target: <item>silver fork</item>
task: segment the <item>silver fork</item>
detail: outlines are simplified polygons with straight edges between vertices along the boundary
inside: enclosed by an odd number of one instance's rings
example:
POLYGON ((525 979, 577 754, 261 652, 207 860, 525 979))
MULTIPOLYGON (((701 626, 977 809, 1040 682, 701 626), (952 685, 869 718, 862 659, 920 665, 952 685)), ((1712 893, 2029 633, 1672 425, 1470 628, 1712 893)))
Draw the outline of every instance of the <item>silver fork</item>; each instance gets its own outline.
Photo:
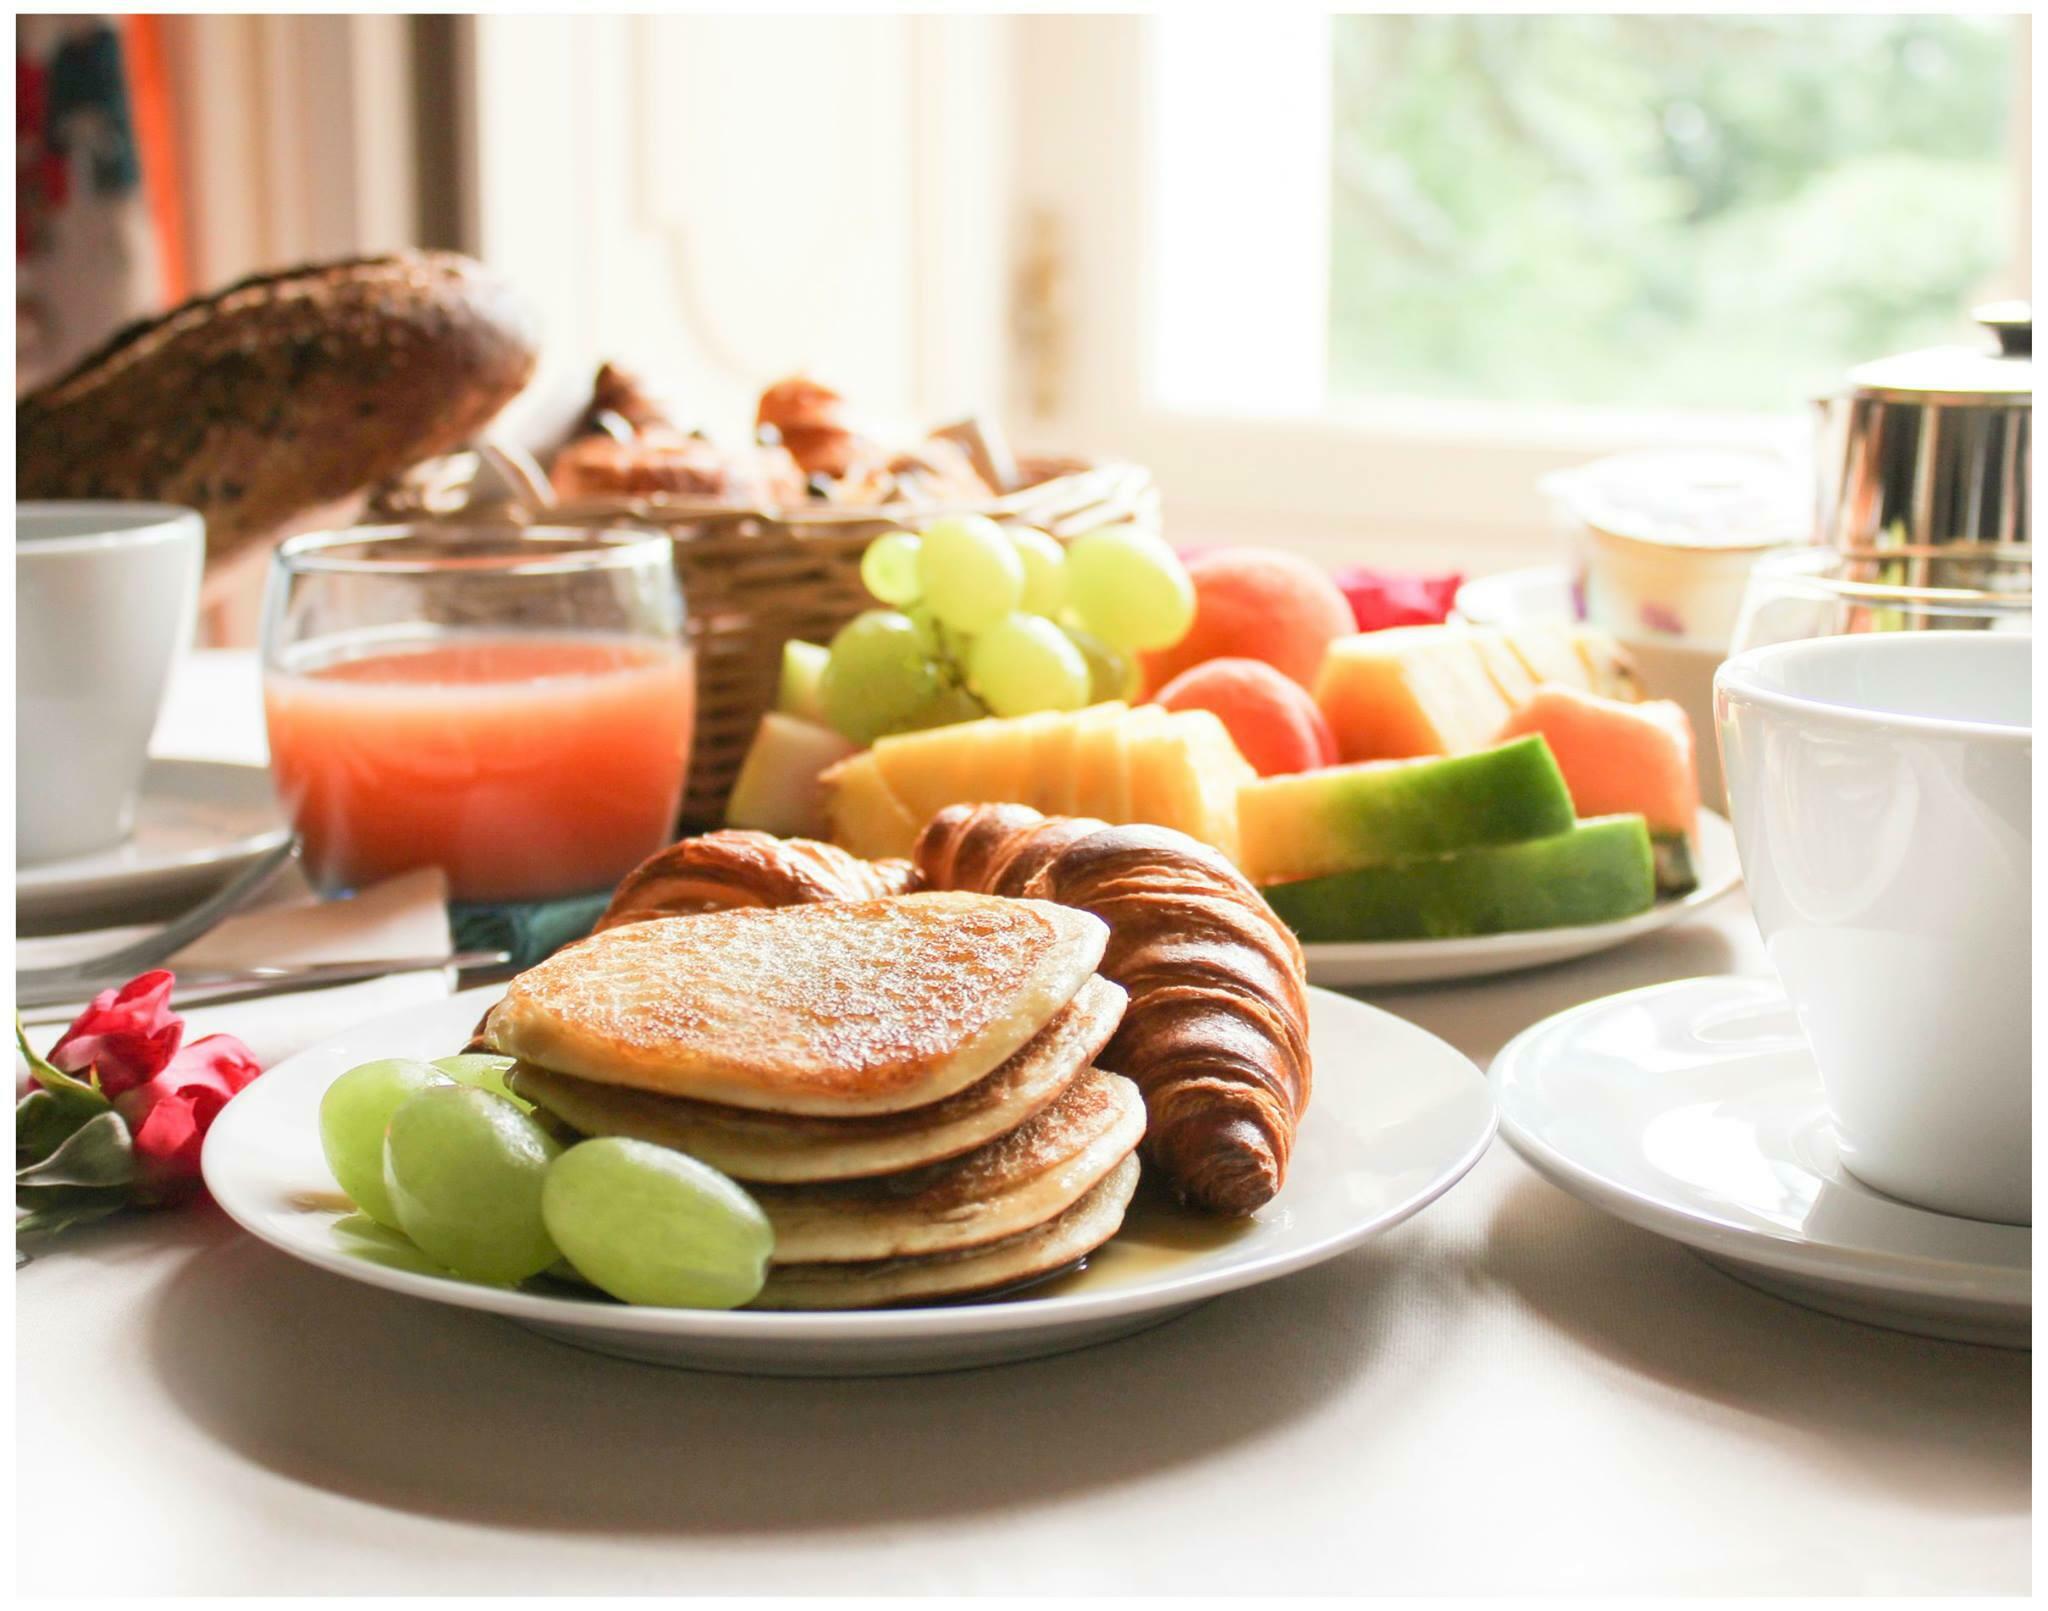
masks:
POLYGON ((289 862, 296 861, 301 851, 296 834, 249 865, 214 894, 162 928, 116 950, 73 963, 16 972, 16 991, 23 997, 62 1001, 74 998, 58 992, 102 985, 109 975, 127 977, 154 967, 217 925, 269 882, 289 862))

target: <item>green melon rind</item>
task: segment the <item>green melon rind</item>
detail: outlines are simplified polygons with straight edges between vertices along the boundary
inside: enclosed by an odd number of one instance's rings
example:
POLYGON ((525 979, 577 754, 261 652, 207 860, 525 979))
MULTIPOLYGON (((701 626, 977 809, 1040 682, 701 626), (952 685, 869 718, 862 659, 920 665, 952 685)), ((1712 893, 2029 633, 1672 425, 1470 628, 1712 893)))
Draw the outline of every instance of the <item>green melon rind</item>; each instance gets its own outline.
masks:
POLYGON ((1658 892, 1663 895, 1681 896, 1692 892, 1698 888, 1699 883, 1691 840, 1689 834, 1657 832, 1652 835, 1654 875, 1658 892))
POLYGON ((1254 868, 1255 873, 1281 870, 1322 876, 1485 846, 1550 837, 1568 832, 1576 821, 1568 787, 1547 742, 1536 734, 1489 749, 1452 757, 1367 763, 1250 784, 1247 791, 1299 802, 1300 832, 1286 868, 1254 868))
POLYGON ((1643 817, 1627 815, 1586 819, 1564 834, 1267 887, 1264 898, 1305 943, 1454 938, 1604 923, 1649 910, 1656 897, 1651 841, 1643 817))

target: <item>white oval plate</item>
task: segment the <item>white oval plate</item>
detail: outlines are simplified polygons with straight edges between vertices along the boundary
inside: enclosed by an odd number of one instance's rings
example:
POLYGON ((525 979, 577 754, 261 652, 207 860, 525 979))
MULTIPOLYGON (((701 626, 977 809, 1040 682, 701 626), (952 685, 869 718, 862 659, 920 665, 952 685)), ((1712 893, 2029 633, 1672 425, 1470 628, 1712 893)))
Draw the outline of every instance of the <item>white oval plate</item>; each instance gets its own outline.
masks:
MULTIPOLYGON (((390 1055, 438 1056, 460 1048, 499 989, 486 986, 341 1033, 269 1070, 224 1109, 204 1144, 203 1175, 218 1204, 245 1228, 277 1249, 337 1274, 418 1297, 502 1315, 571 1343, 666 1365, 768 1375, 880 1375, 958 1369, 1060 1352, 1157 1325, 1221 1293, 1265 1282, 1330 1259, 1404 1220, 1443 1193, 1478 1161, 1495 1129, 1492 1104, 1479 1070, 1445 1042, 1383 1011, 1319 990, 1310 991, 1314 1090, 1282 1192, 1233 1235, 1218 1221, 1211 1246, 1151 1247, 1133 1220, 1094 1260, 1094 1268, 1003 1299, 944 1306, 837 1313, 724 1312, 632 1307, 551 1290, 493 1288, 372 1261, 376 1251, 348 1231, 317 1136, 317 1103, 332 1078, 356 1063, 390 1055)), ((1173 1216, 1184 1240, 1191 1216, 1173 1216)))
POLYGON ((1676 981, 1618 994, 1561 1013, 1524 1032, 1501 1051, 1490 1072, 1505 1136, 1523 1157, 1562 1189, 1626 1221, 1686 1243, 1732 1276, 1793 1302, 1876 1325, 1960 1340, 2027 1348, 2031 1334, 2031 1231, 1935 1213, 1877 1193, 1843 1168, 1808 1045, 1776 980, 1718 976, 1676 981))
POLYGON ((1695 856, 1698 888, 1681 897, 1659 899, 1649 911, 1610 923, 1451 939, 1304 944, 1308 976, 1315 984, 1336 989, 1463 979, 1544 966, 1601 952, 1680 921, 1739 886, 1741 875, 1732 829, 1726 819, 1711 810, 1701 809, 1695 856))
POLYGON ((57 919, 118 910, 123 920, 133 920, 138 910, 197 898, 219 885, 243 865, 282 843, 288 833, 267 767, 162 758, 150 760, 136 808, 134 831, 125 842, 99 852, 17 868, 17 920, 44 924, 57 919))

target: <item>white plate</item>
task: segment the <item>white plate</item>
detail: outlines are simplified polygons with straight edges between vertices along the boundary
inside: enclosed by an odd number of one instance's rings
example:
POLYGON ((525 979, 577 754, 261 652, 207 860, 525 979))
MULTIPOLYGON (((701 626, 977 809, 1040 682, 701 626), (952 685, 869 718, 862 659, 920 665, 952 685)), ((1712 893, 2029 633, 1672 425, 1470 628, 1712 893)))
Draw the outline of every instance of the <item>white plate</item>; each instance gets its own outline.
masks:
POLYGON ((1732 1276, 1794 1302, 1869 1323, 1927 1335, 2025 1348, 2031 1337, 2031 1230, 1953 1217, 1907 1205, 1866 1187, 1842 1167, 1810 1053, 1777 981, 1723 976, 1676 981, 1611 996, 1561 1013, 1524 1032, 1501 1051, 1490 1072, 1505 1136, 1522 1156, 1561 1188, 1618 1217, 1688 1244, 1732 1276))
POLYGON ((1450 939, 1356 942, 1319 942, 1304 945, 1308 976, 1317 985, 1334 988, 1396 985, 1470 978, 1543 966, 1606 950, 1680 921, 1734 889, 1740 883, 1740 865, 1730 824, 1718 813, 1702 809, 1696 838, 1695 865, 1699 887, 1682 897, 1661 898, 1648 911, 1609 923, 1450 939))
POLYGON ((59 919, 106 911, 128 919, 196 899, 226 880, 238 868, 281 843, 288 834, 267 768, 196 760, 151 759, 144 780, 131 837, 122 844, 93 854, 16 868, 17 919, 42 926, 59 919))
POLYGON ((769 1375, 881 1375, 958 1369, 1060 1352, 1161 1324, 1215 1295, 1270 1280, 1330 1259, 1407 1218, 1441 1194, 1475 1164, 1494 1132, 1493 1106, 1475 1065, 1437 1038, 1387 1013, 1325 992, 1311 991, 1315 1088, 1282 1193, 1248 1222, 1214 1221, 1172 1211, 1155 1244, 1138 1215, 1084 1271, 1006 1299, 946 1306, 825 1314, 634 1308, 565 1293, 491 1288, 378 1263, 352 1249, 316 1133, 317 1104, 328 1083, 348 1066, 380 1056, 439 1056, 461 1046, 498 990, 488 987, 369 1023, 330 1039, 270 1070, 226 1108, 206 1139, 202 1169, 214 1197, 242 1226, 284 1252, 346 1277, 427 1299, 502 1315, 570 1343, 666 1365, 769 1375))

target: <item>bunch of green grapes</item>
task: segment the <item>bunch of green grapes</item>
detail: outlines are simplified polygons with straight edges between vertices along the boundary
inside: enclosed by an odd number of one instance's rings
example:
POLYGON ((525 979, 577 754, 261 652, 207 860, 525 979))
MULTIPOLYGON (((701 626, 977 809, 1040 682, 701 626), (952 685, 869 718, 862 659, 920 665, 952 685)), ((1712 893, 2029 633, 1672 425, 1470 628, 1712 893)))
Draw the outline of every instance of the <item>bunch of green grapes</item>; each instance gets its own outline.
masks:
POLYGON ((1192 623, 1195 596, 1186 570, 1162 539, 1129 526, 1104 527, 1063 547, 1043 532, 1027 527, 1002 527, 984 516, 966 515, 938 519, 919 533, 893 531, 874 539, 861 558, 862 583, 884 607, 860 614, 833 638, 819 674, 818 703, 826 720, 846 738, 865 745, 886 734, 994 715, 1068 710, 1133 694, 1136 652, 1176 643, 1192 623))
POLYGON ((434 1264, 464 1279, 508 1286, 566 1263, 577 1276, 624 1302, 677 1307, 732 1308, 751 1300, 763 1287, 773 1232, 759 1205, 738 1184, 692 1157, 649 1143, 617 1137, 586 1139, 564 1149, 504 1081, 510 1058, 466 1054, 426 1063, 397 1057, 363 1064, 341 1075, 326 1091, 320 1107, 320 1138, 331 1170, 352 1202, 365 1216, 406 1237, 434 1264))

